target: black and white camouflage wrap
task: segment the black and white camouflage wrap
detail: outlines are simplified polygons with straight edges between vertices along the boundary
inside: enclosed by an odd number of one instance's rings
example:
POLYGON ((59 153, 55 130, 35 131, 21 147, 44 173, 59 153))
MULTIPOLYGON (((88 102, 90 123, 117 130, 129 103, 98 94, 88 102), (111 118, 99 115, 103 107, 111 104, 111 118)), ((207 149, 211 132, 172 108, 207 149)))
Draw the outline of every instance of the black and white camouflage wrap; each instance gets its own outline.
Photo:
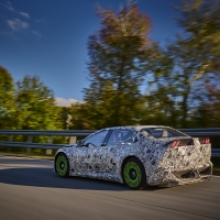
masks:
MULTIPOLYGON (((170 147, 166 146, 168 142, 176 139, 175 137, 171 138, 161 138, 157 139, 143 131, 142 133, 141 129, 151 126, 127 126, 123 127, 106 128, 102 130, 119 129, 131 129, 136 137, 137 141, 133 143, 123 143, 119 145, 112 145, 97 147, 90 145, 87 147, 78 147, 77 144, 72 145, 68 145, 58 150, 57 155, 61 152, 65 153, 69 161, 69 167, 70 165, 69 174, 71 176, 81 176, 113 181, 123 183, 121 172, 123 163, 125 159, 131 156, 138 158, 144 166, 146 174, 146 180, 148 185, 152 186, 157 185, 163 187, 169 187, 193 183, 202 181, 206 179, 209 179, 212 173, 212 164, 210 160, 211 154, 211 144, 200 144, 199 139, 188 136, 184 138, 192 138, 194 143, 195 144, 188 146, 170 147)), ((154 128, 167 128, 164 126, 154 126, 154 128)))

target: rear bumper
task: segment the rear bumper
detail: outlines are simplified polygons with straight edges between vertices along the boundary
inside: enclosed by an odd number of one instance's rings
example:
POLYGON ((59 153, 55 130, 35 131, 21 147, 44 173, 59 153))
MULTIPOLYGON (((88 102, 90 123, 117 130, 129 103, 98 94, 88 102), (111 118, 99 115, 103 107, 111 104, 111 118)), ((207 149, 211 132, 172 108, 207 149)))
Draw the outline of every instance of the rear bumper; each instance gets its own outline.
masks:
POLYGON ((160 169, 160 172, 155 172, 154 175, 148 177, 147 180, 147 184, 153 186, 153 185, 157 185, 160 187, 171 187, 180 185, 184 185, 196 183, 205 181, 206 180, 210 180, 212 173, 212 164, 205 164, 207 165, 200 166, 195 169, 189 169, 174 171, 167 171, 164 169, 160 169))

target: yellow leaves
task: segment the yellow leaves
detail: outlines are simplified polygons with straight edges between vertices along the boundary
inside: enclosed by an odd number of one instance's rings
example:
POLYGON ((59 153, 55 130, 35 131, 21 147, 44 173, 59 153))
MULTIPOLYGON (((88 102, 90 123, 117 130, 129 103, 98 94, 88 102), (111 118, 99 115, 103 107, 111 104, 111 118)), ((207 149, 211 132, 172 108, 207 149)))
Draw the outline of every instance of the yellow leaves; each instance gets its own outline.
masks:
MULTIPOLYGON (((118 14, 117 14, 111 10, 105 10, 100 7, 97 8, 99 16, 100 16, 102 26, 101 35, 106 43, 112 43, 118 40, 121 41, 122 38, 132 36, 138 36, 143 39, 146 38, 146 35, 149 34, 151 26, 152 26, 149 18, 145 14, 141 14, 138 10, 138 9, 137 5, 133 4, 129 5, 123 9, 122 8, 118 14)), ((146 40, 147 43, 150 40, 146 40)))
POLYGON ((219 48, 220 46, 220 32, 218 29, 218 32, 212 34, 211 37, 213 39, 211 39, 214 44, 218 44, 219 48))
POLYGON ((190 83, 192 85, 195 81, 199 79, 206 73, 207 73, 208 69, 209 69, 209 65, 207 64, 200 66, 197 70, 197 71, 191 81, 189 81, 189 85, 190 83))

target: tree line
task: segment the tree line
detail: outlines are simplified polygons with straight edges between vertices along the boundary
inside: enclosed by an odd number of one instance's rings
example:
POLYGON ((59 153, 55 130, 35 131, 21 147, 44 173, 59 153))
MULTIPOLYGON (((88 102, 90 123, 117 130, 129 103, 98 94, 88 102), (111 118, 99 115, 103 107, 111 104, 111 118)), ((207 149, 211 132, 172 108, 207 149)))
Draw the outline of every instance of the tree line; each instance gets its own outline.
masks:
POLYGON ((138 5, 130 2, 117 13, 111 9, 104 9, 97 6, 97 13, 100 19, 101 28, 89 37, 88 44, 89 63, 88 63, 90 86, 84 89, 84 102, 70 105, 72 107, 56 107, 53 91, 46 86, 38 77, 25 76, 21 81, 15 82, 6 68, 0 66, 0 129, 23 129, 44 130, 77 129, 98 129, 110 126, 147 124, 162 125, 167 125, 179 128, 192 127, 220 127, 220 26, 220 8, 219 1, 195 0, 183 1, 178 9, 179 17, 175 19, 182 31, 176 35, 174 40, 162 46, 149 37, 152 27, 152 23, 149 16, 139 11, 138 5))

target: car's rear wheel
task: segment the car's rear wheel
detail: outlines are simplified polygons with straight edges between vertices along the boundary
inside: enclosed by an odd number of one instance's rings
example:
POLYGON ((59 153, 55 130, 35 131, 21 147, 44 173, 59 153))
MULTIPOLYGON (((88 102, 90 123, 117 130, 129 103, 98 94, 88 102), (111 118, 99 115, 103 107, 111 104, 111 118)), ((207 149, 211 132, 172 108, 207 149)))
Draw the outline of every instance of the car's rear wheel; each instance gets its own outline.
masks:
POLYGON ((65 154, 64 153, 60 153, 56 158, 55 165, 55 169, 57 174, 62 177, 68 177, 69 175, 69 165, 68 160, 65 154))
POLYGON ((146 186, 146 176, 143 164, 137 159, 135 158, 129 158, 131 159, 127 159, 123 165, 122 170, 122 175, 124 183, 132 189, 136 190, 137 189, 144 189, 146 186))

